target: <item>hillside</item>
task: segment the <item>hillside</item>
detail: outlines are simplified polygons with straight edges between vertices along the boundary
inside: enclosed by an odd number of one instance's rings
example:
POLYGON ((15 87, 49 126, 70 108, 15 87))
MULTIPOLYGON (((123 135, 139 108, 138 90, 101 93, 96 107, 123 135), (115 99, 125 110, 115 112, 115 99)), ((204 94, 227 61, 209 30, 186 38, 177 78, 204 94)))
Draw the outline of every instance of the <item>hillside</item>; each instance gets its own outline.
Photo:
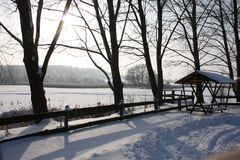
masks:
MULTIPOLYGON (((75 68, 67 66, 49 66, 44 82, 45 86, 62 87, 96 87, 100 86, 102 87, 108 85, 105 81, 105 76, 99 71, 95 69, 85 68, 75 68)), ((0 84, 8 84, 12 85, 17 84, 28 84, 27 73, 26 75, 25 67, 21 65, 13 65, 11 66, 3 66, 1 67, 0 78, 0 84)))

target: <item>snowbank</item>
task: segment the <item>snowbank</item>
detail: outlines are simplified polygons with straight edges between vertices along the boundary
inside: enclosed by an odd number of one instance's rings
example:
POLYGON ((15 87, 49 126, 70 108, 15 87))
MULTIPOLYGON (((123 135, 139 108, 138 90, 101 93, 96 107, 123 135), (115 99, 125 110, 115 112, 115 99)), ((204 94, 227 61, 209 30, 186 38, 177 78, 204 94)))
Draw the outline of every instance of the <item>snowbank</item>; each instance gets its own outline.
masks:
MULTIPOLYGON (((73 159, 110 160, 114 159, 135 160, 143 159, 146 160, 172 160, 177 159, 188 160, 199 159, 218 152, 222 152, 236 149, 240 149, 240 109, 229 109, 223 113, 217 113, 210 115, 204 115, 195 113, 191 114, 179 111, 175 111, 163 113, 152 114, 136 118, 120 121, 98 126, 52 135, 26 138, 0 144, 0 159, 5 160, 14 160, 18 159, 25 160, 31 159, 38 160, 54 159, 65 160, 73 159)), ((43 122, 43 128, 50 127, 56 123, 43 122)), ((18 132, 23 132, 32 129, 26 128, 18 132)), ((16 130, 11 134, 17 134, 16 130)))

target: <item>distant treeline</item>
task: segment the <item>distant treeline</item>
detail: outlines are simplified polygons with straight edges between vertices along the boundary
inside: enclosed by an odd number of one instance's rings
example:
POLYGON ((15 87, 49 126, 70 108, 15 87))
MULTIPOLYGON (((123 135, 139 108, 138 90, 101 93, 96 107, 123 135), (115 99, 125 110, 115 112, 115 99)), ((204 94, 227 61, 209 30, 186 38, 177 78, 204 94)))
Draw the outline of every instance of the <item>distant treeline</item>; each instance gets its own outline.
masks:
MULTIPOLYGON (((106 87, 107 85, 105 76, 98 70, 94 69, 87 68, 81 69, 83 68, 77 68, 66 66, 49 66, 44 82, 45 87, 46 86, 57 87, 106 87)), ((1 69, 0 76, 0 84, 7 84, 11 85, 18 84, 28 84, 28 81, 26 71, 24 66, 22 65, 13 65, 9 66, 1 66, 0 71, 1 69)))

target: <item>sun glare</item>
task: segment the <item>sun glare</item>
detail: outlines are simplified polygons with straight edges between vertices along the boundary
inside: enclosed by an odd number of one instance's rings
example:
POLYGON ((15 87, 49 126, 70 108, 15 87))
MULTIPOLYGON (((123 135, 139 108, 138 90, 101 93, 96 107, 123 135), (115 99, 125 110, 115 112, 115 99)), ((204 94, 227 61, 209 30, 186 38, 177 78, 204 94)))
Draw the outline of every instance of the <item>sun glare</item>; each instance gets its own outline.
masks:
POLYGON ((73 23, 72 18, 68 13, 66 16, 64 16, 62 20, 64 21, 64 25, 72 25, 72 21, 73 23))

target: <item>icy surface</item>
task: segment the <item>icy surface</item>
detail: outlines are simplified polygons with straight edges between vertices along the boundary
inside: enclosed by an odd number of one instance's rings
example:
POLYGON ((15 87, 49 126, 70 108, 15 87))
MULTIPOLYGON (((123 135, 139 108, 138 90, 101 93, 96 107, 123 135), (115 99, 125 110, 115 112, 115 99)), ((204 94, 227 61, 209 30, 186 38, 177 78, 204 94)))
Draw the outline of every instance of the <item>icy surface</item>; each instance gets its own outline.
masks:
MULTIPOLYGON (((48 103, 48 108, 51 109, 55 108, 64 110, 66 105, 68 105, 72 108, 82 108, 95 106, 100 103, 101 105, 108 104, 113 104, 114 100, 112 92, 109 88, 100 88, 96 89, 92 88, 49 88, 45 87, 47 103, 48 103)), ((31 99, 30 90, 29 86, 11 85, 0 85, 0 114, 12 110, 16 110, 27 109, 31 108, 31 99)), ((125 102, 136 102, 148 100, 154 100, 150 89, 133 89, 125 88, 124 91, 125 98, 125 102)))
MULTIPOLYGON (((216 112, 210 115, 204 115, 196 113, 190 114, 183 111, 175 111, 163 113, 152 114, 135 118, 106 124, 88 128, 75 130, 73 131, 46 136, 42 136, 26 138, 0 144, 0 160, 30 160, 28 159, 40 160, 52 159, 65 160, 75 159, 105 160, 121 159, 128 160, 190 160, 202 158, 217 152, 223 152, 235 149, 240 149, 240 109, 229 108, 229 109, 223 113, 216 112)), ((40 124, 30 127, 20 129, 10 130, 11 136, 29 132, 33 130, 46 128, 57 127, 59 124, 51 120, 46 120, 40 124)))

